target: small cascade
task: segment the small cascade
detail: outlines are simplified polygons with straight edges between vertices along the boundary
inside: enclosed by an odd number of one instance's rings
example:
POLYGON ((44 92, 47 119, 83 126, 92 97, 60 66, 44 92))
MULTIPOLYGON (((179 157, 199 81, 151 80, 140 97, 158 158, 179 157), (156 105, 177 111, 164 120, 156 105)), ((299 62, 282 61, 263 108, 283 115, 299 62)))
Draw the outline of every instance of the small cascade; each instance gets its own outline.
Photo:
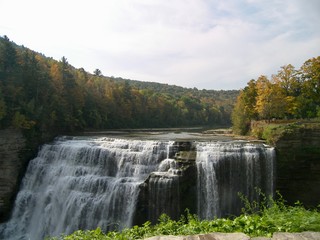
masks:
POLYGON ((179 181, 179 176, 171 173, 157 172, 153 172, 150 176, 148 183, 148 188, 149 196, 148 201, 149 205, 148 216, 148 220, 152 222, 152 223, 156 223, 160 216, 164 213, 174 219, 178 218, 180 214, 180 210, 179 181))
POLYGON ((172 153, 171 147, 172 149, 173 141, 167 147, 167 154, 166 158, 159 165, 157 171, 151 173, 147 181, 148 189, 147 188, 148 196, 148 217, 147 219, 153 223, 156 223, 161 215, 165 213, 173 219, 177 218, 180 213, 179 202, 180 202, 179 191, 179 171, 175 159, 169 158, 172 153))
POLYGON ((242 142, 221 142, 203 143, 199 142, 197 145, 197 157, 198 185, 197 189, 198 207, 198 214, 201 219, 212 219, 215 217, 220 217, 239 214, 242 206, 238 193, 241 193, 251 201, 255 200, 259 201, 259 195, 255 188, 261 189, 267 196, 273 195, 274 169, 275 153, 273 148, 269 148, 261 144, 254 144, 242 142))
POLYGON ((19 193, 18 193, 12 218, 9 222, 0 226, 0 239, 43 239, 47 236, 57 236, 63 233, 68 234, 79 229, 94 229, 100 226, 104 231, 124 228, 132 226, 132 221, 139 192, 139 185, 143 183, 151 173, 157 170, 161 161, 167 157, 167 142, 130 140, 102 138, 94 139, 61 138, 52 144, 44 145, 36 158, 30 162, 19 193))
POLYGON ((220 202, 218 189, 218 185, 216 173, 217 164, 219 157, 219 152, 215 152, 215 156, 206 151, 201 151, 197 153, 197 168, 198 174, 197 185, 198 183, 197 190, 197 194, 198 214, 200 218, 206 219, 210 219, 214 216, 220 216, 220 202))

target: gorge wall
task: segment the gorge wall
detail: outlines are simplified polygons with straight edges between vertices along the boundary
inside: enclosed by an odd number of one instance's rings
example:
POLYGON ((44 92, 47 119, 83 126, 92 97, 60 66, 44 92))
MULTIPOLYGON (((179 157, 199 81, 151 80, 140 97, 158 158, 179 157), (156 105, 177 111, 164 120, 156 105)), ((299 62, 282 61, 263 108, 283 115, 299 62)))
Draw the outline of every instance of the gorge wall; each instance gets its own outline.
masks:
POLYGON ((308 207, 315 207, 320 204, 320 128, 317 124, 311 125, 304 127, 299 127, 292 129, 292 131, 287 132, 275 142, 277 157, 277 174, 276 187, 287 201, 289 204, 293 204, 298 200, 308 207))
POLYGON ((0 222, 2 222, 8 218, 10 213, 19 184, 19 180, 21 177, 26 164, 26 160, 23 156, 24 151, 26 151, 26 141, 21 131, 13 129, 7 129, 5 130, 0 130, 0 222))

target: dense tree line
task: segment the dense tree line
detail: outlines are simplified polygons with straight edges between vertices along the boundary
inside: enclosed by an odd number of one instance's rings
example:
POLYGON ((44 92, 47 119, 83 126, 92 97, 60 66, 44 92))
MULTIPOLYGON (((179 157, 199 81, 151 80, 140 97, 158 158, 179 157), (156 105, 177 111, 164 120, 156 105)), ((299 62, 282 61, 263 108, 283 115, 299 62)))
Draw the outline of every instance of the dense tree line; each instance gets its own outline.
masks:
POLYGON ((232 120, 235 131, 240 134, 246 134, 249 130, 251 120, 258 120, 287 119, 302 119, 320 117, 320 56, 307 60, 298 71, 291 64, 281 67, 277 74, 272 75, 271 80, 265 76, 261 76, 256 80, 249 81, 246 87, 240 91, 232 116, 232 120))
POLYGON ((5 36, 0 38, 0 128, 15 127, 38 133, 49 131, 58 133, 60 132, 87 129, 129 128, 149 127, 208 126, 226 124, 231 123, 231 113, 238 91, 211 91, 173 87, 169 85, 126 80, 103 76, 100 70, 96 69, 92 75, 83 69, 77 69, 70 65, 64 56, 59 62, 22 46, 16 45, 5 36))
POLYGON ((146 89, 167 94, 175 95, 176 96, 180 96, 180 97, 186 94, 190 93, 195 96, 207 97, 214 98, 216 102, 217 101, 222 102, 227 102, 236 98, 239 93, 239 90, 209 90, 205 89, 199 90, 196 88, 186 88, 179 86, 160 83, 150 82, 145 82, 133 80, 128 80, 120 78, 112 78, 115 79, 119 82, 126 82, 130 85, 136 88, 141 89, 146 89))

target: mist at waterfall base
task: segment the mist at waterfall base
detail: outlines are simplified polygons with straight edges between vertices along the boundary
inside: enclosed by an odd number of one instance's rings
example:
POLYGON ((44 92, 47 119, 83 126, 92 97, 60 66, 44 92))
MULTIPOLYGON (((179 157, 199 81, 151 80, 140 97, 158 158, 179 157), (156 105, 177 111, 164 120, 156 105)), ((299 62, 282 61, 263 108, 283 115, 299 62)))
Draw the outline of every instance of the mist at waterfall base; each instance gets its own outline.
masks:
MULTIPOLYGON (((69 234, 79 229, 94 229, 100 226, 103 231, 120 230, 135 224, 134 220, 142 189, 147 184, 147 201, 143 206, 146 210, 146 220, 155 221, 163 212, 174 218, 185 211, 178 204, 185 199, 180 199, 180 184, 179 179, 182 173, 173 157, 174 141, 125 139, 100 137, 61 137, 52 143, 43 145, 36 158, 30 161, 19 192, 16 198, 13 212, 10 220, 6 223, 0 225, 0 239, 42 239, 48 236, 58 236, 62 234, 69 234)), ((242 205, 238 195, 239 191, 252 200, 257 198, 254 188, 259 187, 268 195, 273 194, 274 174, 274 149, 264 145, 238 141, 213 142, 207 141, 196 141, 192 143, 196 152, 196 160, 194 164, 196 168, 195 192, 197 201, 196 213, 202 219, 210 219, 231 214, 238 214, 242 205)))

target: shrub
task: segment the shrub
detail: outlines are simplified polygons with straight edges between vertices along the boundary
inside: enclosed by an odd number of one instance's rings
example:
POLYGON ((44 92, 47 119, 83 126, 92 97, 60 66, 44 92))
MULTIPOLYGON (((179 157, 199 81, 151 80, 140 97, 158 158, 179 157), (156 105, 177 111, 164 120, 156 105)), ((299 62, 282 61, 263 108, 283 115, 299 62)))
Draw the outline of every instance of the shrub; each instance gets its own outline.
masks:
MULTIPOLYGON (((135 226, 129 229, 125 229, 121 232, 113 232, 103 233, 99 227, 95 230, 85 231, 80 230, 68 236, 62 236, 58 238, 50 238, 53 240, 61 239, 66 240, 85 240, 89 239, 104 240, 120 240, 139 239, 159 235, 190 235, 214 232, 223 232, 227 233, 234 232, 242 232, 252 237, 261 236, 271 237, 274 232, 291 232, 314 231, 320 231, 320 213, 319 209, 307 210, 299 201, 293 206, 286 205, 281 195, 278 193, 277 201, 262 195, 262 202, 249 202, 247 198, 240 194, 240 198, 244 201, 244 207, 240 216, 232 218, 222 218, 210 220, 201 220, 195 215, 190 214, 186 209, 186 216, 182 216, 179 221, 171 220, 168 216, 164 214, 160 216, 158 224, 152 226, 150 222, 147 222, 141 226, 135 226)), ((260 194, 262 192, 258 190, 260 194)))

